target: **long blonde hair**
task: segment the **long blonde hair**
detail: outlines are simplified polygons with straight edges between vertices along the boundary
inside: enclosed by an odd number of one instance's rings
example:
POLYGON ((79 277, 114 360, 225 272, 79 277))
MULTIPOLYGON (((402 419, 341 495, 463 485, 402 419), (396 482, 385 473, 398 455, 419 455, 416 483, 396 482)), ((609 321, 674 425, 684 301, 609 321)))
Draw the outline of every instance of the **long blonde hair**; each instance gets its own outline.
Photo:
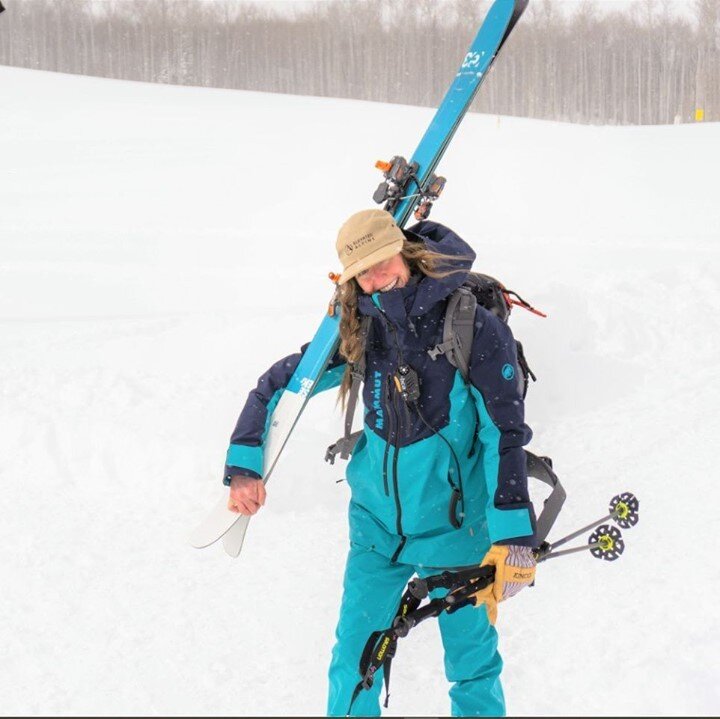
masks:
MULTIPOLYGON (((341 307, 340 334, 340 354, 347 362, 342 382, 339 389, 338 401, 343 408, 352 382, 352 366, 360 360, 365 350, 360 331, 361 321, 358 309, 358 295, 362 292, 356 280, 352 278, 338 288, 338 296, 341 307)), ((459 272, 467 272, 467 269, 441 270, 443 266, 462 260, 471 261, 472 257, 449 255, 428 250, 424 244, 405 239, 400 253, 408 265, 411 273, 419 273, 437 279, 459 272)))

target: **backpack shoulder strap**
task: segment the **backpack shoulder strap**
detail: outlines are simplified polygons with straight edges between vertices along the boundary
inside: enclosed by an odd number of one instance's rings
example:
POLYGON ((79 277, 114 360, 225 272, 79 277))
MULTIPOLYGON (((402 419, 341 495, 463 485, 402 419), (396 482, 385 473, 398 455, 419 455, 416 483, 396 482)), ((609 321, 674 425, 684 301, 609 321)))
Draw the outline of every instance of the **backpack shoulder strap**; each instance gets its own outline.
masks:
POLYGON ((469 379, 469 365, 474 333, 474 328, 477 300, 471 289, 461 286, 450 296, 445 313, 442 342, 429 350, 428 353, 434 361, 439 354, 444 354, 449 362, 459 370, 466 383, 469 379))
POLYGON ((348 459, 352 453, 356 443, 362 434, 362 430, 352 433, 352 425, 361 385, 364 381, 366 366, 365 351, 372 320, 371 316, 363 316, 360 325, 360 341, 362 348, 361 356, 357 363, 351 365, 351 384, 347 397, 344 427, 344 435, 327 449, 325 460, 333 464, 336 456, 340 454, 341 459, 348 459))

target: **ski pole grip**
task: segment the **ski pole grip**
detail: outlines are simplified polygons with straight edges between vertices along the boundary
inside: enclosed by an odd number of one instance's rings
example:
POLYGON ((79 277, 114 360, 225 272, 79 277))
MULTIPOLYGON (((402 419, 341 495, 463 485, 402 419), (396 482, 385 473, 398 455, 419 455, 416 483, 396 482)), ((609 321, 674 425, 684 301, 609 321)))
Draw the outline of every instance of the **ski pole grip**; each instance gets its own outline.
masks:
POLYGON ((407 636, 410 630, 414 627, 416 623, 412 616, 404 616, 402 617, 397 617, 393 624, 394 631, 398 638, 403 638, 407 636))
POLYGON ((477 589, 481 589, 489 585, 494 581, 495 569, 494 565, 487 565, 483 566, 477 566, 462 570, 453 573, 456 580, 456 586, 461 587, 468 585, 477 589))
POLYGON ((415 578, 408 583, 408 589, 411 595, 417 599, 421 600, 427 597, 429 593, 428 583, 425 579, 415 578))
MULTIPOLYGON (((469 602, 468 598, 472 595, 490 585, 494 582, 495 574, 495 567, 491 565, 487 565, 482 567, 476 568, 474 574, 469 574, 470 570, 466 570, 467 578, 457 589, 446 596, 444 601, 450 612, 455 611, 469 602)), ((464 572, 459 572, 456 574, 461 574, 464 572)))
POLYGON ((445 599, 435 599, 426 605, 415 610, 402 617, 397 617, 393 623, 393 629, 398 637, 405 637, 409 631, 420 623, 430 618, 439 616, 445 608, 445 599))

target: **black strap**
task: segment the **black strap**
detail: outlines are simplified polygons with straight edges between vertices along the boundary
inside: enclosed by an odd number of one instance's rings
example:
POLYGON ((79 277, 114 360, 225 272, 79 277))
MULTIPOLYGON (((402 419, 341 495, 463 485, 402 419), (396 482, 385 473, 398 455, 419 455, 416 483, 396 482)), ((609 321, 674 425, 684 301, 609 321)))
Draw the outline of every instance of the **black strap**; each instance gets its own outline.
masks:
POLYGON ((350 457, 359 438, 362 434, 362 430, 354 433, 352 431, 352 426, 361 386, 364 380, 366 367, 365 352, 372 321, 371 316, 363 316, 360 323, 359 340, 362 350, 358 362, 351 365, 351 384, 347 398, 344 425, 344 435, 328 448, 324 459, 333 465, 337 455, 346 460, 350 457))
POLYGON ((371 634, 362 652, 359 667, 361 679, 354 689, 348 711, 349 716, 355 700, 362 690, 371 688, 377 671, 383 669, 386 695, 384 705, 387 709, 389 701, 389 685, 392 662, 397 649, 398 639, 406 636, 413 627, 429 618, 438 616, 444 611, 453 612, 471 602, 465 595, 473 594, 493 581, 495 569, 493 566, 473 566, 453 571, 447 571, 423 579, 417 578, 411 581, 403 595, 390 628, 382 631, 376 631, 371 634), (422 607, 420 605, 430 592, 440 587, 459 594, 435 599, 422 607))
POLYGON ((452 334, 455 345, 453 352, 458 368, 466 383, 469 381, 469 362, 471 354, 474 334, 474 329, 477 300, 473 293, 468 289, 460 287, 457 292, 459 296, 457 307, 451 319, 451 326, 452 334))
POLYGON ((460 287, 450 296, 446 310, 443 325, 442 341, 427 352, 434 361, 440 354, 444 354, 451 365, 456 366, 467 384, 469 377, 469 361, 472 347, 477 299, 470 289, 465 287, 460 287))
MULTIPOLYGON (((458 369, 466 385, 470 391, 469 365, 474 337, 475 319, 477 303, 477 298, 469 288, 461 286, 451 295, 447 305, 443 325, 443 341, 427 351, 433 361, 442 353, 451 365, 458 369)), ((473 434, 474 439, 467 457, 472 457, 475 453, 480 421, 479 412, 475 402, 471 402, 475 416, 475 428, 473 434)))
POLYGON ((354 443, 350 448, 350 453, 347 446, 352 434, 352 426, 360 390, 364 377, 364 368, 365 364, 363 355, 362 366, 362 374, 359 370, 357 365, 352 368, 352 375, 351 386, 348 394, 344 424, 344 434, 341 443, 341 459, 348 459, 354 443))
POLYGON ((369 689, 373 686, 376 673, 384 667, 384 678, 386 690, 385 706, 387 707, 389 696, 389 680, 390 668, 397 644, 397 636, 392 628, 382 631, 376 631, 371 634, 363 650, 360 661, 359 668, 361 678, 353 692, 347 713, 349 717, 354 703, 361 691, 369 689))
POLYGON ((546 539, 561 510, 566 498, 566 493, 552 467, 552 460, 547 457, 539 457, 525 449, 527 464, 527 476, 537 479, 552 487, 551 494, 545 500, 543 509, 537 519, 536 530, 538 544, 542 544, 546 539))
POLYGON ((522 380, 523 384, 523 401, 527 394, 530 378, 534 383, 538 379, 531 369, 525 357, 522 344, 516 340, 516 346, 518 363, 521 369, 522 380))
POLYGON ((380 669, 384 669, 384 679, 386 692, 385 707, 387 707, 389 699, 389 689, 390 669, 397 646, 399 636, 396 626, 401 619, 408 616, 419 607, 421 601, 409 588, 404 592, 390 628, 372 633, 367 641, 360 658, 359 668, 361 679, 355 689, 347 713, 350 714, 354 702, 361 691, 372 687, 375 675, 380 669))
POLYGON ((352 433, 348 438, 344 437, 338 439, 334 444, 330 445, 326 451, 325 460, 331 464, 333 464, 338 454, 345 459, 352 454, 355 446, 363 433, 363 430, 359 430, 352 433))

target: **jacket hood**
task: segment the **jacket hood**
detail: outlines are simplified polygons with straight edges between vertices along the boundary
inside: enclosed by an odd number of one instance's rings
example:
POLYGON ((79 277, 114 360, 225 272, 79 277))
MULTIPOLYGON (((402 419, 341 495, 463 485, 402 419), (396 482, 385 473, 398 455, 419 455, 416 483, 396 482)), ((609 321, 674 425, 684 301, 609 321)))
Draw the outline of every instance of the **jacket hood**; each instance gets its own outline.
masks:
POLYGON ((418 317, 427 313, 438 303, 444 300, 465 282, 476 255, 470 246, 449 228, 431 221, 424 221, 403 232, 410 241, 422 242, 431 251, 453 256, 457 259, 442 264, 441 271, 460 270, 441 278, 434 278, 424 275, 402 287, 387 292, 370 295, 361 294, 358 298, 358 309, 362 315, 380 316, 382 310, 390 319, 401 321, 408 317, 418 317))

